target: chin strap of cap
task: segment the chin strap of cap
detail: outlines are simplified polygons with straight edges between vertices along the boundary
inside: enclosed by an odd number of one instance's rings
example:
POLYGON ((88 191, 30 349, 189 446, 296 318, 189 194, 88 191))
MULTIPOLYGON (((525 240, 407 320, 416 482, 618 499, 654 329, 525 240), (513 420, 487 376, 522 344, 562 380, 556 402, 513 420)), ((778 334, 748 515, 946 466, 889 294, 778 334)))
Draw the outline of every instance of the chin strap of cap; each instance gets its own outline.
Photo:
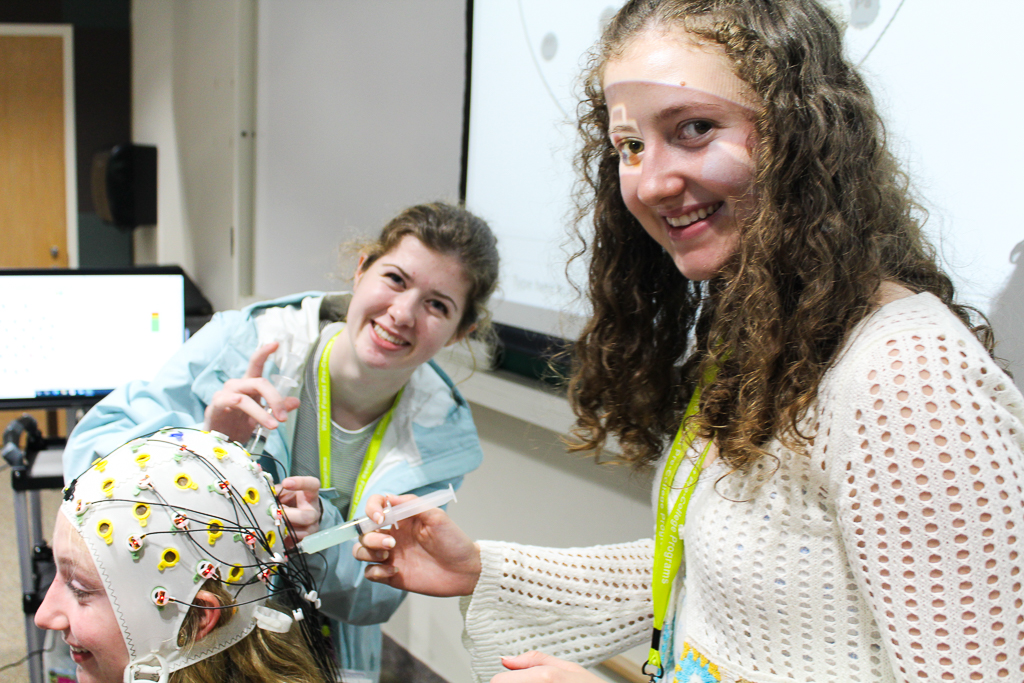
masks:
POLYGON ((123 683, 137 683, 141 682, 152 683, 167 683, 169 674, 167 662, 163 657, 154 652, 133 661, 124 669, 123 683), (155 665, 143 663, 155 660, 155 665))

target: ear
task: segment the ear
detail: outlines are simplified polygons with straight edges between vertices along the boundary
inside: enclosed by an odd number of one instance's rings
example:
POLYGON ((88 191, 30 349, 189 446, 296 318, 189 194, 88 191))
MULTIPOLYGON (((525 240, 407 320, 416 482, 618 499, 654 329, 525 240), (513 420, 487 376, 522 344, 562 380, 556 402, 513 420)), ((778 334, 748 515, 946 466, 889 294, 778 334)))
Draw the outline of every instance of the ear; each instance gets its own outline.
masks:
MULTIPOLYGON (((217 625, 220 619, 222 610, 218 609, 200 609, 200 626, 196 636, 196 642, 200 641, 208 635, 217 625)), ((200 590, 195 597, 193 601, 194 604, 209 608, 216 608, 221 607, 221 602, 213 593, 204 590, 200 590)))
POLYGON ((474 323, 465 330, 461 332, 457 332, 445 345, 446 347, 460 342, 466 338, 475 331, 476 327, 478 326, 474 323))
POLYGON ((358 284, 365 272, 367 258, 367 254, 361 253, 358 260, 354 277, 354 285, 358 285, 358 284))

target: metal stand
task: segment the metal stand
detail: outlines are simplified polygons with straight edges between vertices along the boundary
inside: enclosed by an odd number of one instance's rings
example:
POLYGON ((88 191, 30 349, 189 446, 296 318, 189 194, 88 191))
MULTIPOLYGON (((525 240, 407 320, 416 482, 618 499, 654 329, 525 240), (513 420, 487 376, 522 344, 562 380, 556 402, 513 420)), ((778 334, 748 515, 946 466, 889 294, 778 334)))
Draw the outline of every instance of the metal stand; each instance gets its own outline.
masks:
MULTIPOLYGON (((11 466, 11 485, 13 489, 23 607, 30 683, 45 683, 43 660, 44 632, 34 625, 34 616, 55 574, 52 550, 43 537, 40 501, 40 491, 44 489, 63 489, 62 458, 65 439, 45 439, 45 449, 34 451, 28 447, 22 462, 11 466)), ((75 413, 68 409, 69 432, 74 423, 75 413)))

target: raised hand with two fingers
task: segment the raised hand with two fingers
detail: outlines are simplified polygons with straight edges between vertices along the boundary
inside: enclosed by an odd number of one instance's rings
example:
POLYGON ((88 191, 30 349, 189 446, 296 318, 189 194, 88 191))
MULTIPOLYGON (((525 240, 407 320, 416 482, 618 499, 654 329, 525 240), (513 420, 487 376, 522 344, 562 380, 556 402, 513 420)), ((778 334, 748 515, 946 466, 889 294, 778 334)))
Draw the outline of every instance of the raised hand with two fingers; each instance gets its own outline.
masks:
POLYGON ((204 418, 204 428, 226 435, 229 439, 243 443, 248 440, 258 425, 274 430, 281 422, 287 420, 288 414, 299 407, 299 398, 282 396, 269 380, 262 376, 266 361, 278 348, 278 342, 271 342, 258 348, 252 356, 245 374, 242 378, 227 380, 221 389, 214 394, 210 403, 206 408, 204 418))

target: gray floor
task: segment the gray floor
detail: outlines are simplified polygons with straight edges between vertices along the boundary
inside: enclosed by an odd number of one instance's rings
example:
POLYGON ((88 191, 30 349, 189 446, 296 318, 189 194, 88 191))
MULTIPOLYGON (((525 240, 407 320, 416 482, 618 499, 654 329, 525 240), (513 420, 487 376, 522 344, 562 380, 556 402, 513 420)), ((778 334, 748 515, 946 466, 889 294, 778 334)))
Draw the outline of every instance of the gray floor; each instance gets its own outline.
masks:
POLYGON ((446 683, 445 679, 440 676, 433 671, 385 634, 382 647, 381 672, 380 683, 446 683))

